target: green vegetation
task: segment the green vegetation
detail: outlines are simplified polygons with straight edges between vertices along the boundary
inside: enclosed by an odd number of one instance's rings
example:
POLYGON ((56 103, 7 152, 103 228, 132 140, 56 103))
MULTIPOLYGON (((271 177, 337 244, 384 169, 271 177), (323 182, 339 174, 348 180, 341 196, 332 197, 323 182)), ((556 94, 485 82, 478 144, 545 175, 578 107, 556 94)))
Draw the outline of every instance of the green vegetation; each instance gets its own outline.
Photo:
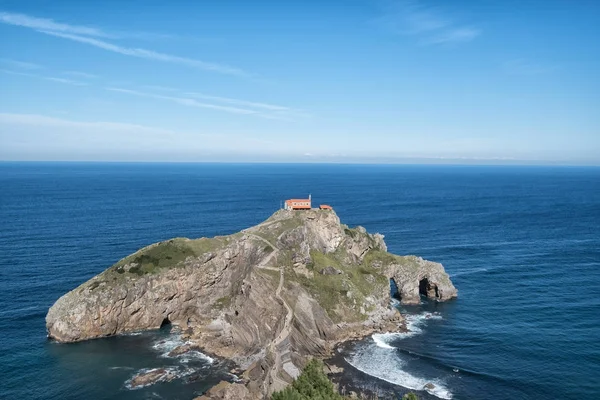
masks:
POLYGON ((290 231, 299 226, 303 225, 303 220, 298 216, 295 215, 290 218, 277 221, 274 222, 273 220, 269 219, 265 222, 273 222, 273 223, 262 227, 252 232, 255 234, 263 238, 272 243, 277 243, 279 236, 285 232, 290 231))
POLYGON ((373 268, 377 264, 382 265, 387 264, 398 263, 399 256, 380 250, 371 250, 364 256, 363 264, 373 268))
POLYGON ((193 240, 182 238, 177 238, 151 245, 142 249, 118 262, 112 267, 108 271, 120 274, 134 274, 138 276, 155 273, 164 268, 169 268, 182 266, 187 257, 197 257, 203 254, 213 251, 227 243, 228 238, 224 237, 210 239, 206 238, 193 240))
POLYGON ((357 230, 355 228, 353 229, 345 227, 344 230, 345 234, 353 238, 355 238, 357 234, 359 234, 357 230))
POLYGON ((323 371, 324 365, 320 360, 313 359, 307 365, 299 377, 290 385, 283 390, 272 395, 272 400, 344 400, 344 397, 337 393, 332 382, 331 382, 323 371))
POLYGON ((306 267, 313 272, 313 277, 309 278, 300 274, 290 274, 289 280, 298 282, 311 293, 319 303, 327 312, 333 322, 348 321, 363 321, 366 317, 365 312, 370 311, 370 306, 365 307, 365 298, 386 289, 389 284, 388 279, 369 263, 364 263, 360 265, 348 265, 342 260, 347 260, 348 256, 345 250, 341 248, 334 253, 326 254, 316 251, 311 251, 311 263, 306 267), (343 272, 338 275, 324 275, 319 272, 329 266, 343 272))
MULTIPOLYGON (((308 363, 299 377, 283 390, 272 394, 271 400, 348 400, 355 398, 376 400, 380 397, 376 395, 359 395, 359 397, 346 397, 339 394, 332 383, 324 372, 324 365, 320 360, 314 359, 308 363)), ((403 395, 402 400, 418 400, 418 396, 411 392, 403 395)))

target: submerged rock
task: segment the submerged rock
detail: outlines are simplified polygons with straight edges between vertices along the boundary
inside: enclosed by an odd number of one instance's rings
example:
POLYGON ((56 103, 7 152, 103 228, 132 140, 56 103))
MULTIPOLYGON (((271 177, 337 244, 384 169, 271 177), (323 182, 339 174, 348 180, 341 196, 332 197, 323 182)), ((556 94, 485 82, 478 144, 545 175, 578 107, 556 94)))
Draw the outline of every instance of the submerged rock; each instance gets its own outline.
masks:
POLYGON ((141 372, 134 376, 129 382, 129 388, 135 389, 147 386, 154 384, 158 382, 170 381, 176 378, 177 376, 175 373, 165 368, 157 368, 141 372))
MULTIPOLYGON (((233 235, 198 239, 177 238, 148 246, 121 260, 107 270, 63 296, 50 309, 45 320, 49 337, 61 342, 72 342, 129 332, 158 328, 165 324, 173 324, 185 330, 187 340, 218 356, 232 359, 243 370, 248 384, 221 384, 219 393, 259 397, 285 387, 304 365, 309 357, 328 355, 336 343, 368 334, 376 330, 397 330, 402 321, 400 314, 390 306, 390 278, 396 283, 401 303, 417 303, 422 295, 441 302, 456 297, 457 292, 441 265, 415 256, 399 256, 388 253, 382 234, 368 234, 363 227, 351 228, 341 224, 335 212, 314 210, 300 212, 280 210, 263 223, 233 235)), ((156 371, 135 381, 168 378, 156 371)), ((194 345, 173 350, 173 356, 192 350, 194 345)))

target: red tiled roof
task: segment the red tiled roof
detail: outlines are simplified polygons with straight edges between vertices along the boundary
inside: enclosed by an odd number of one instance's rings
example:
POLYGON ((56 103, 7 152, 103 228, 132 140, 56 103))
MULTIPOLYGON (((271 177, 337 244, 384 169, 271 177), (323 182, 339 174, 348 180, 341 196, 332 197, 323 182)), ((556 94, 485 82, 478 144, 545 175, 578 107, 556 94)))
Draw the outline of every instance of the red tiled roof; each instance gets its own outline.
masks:
POLYGON ((286 200, 286 205, 292 208, 293 209, 310 209, 311 207, 311 199, 290 199, 286 200))

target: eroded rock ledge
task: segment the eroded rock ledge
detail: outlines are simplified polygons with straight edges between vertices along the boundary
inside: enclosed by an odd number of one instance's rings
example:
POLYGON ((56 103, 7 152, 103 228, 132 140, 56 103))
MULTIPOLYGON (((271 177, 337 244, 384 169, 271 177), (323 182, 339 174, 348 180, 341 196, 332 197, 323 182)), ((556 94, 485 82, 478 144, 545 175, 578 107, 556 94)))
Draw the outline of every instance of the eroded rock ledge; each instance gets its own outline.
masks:
POLYGON ((45 320, 49 337, 61 342, 72 342, 114 335, 125 332, 155 329, 166 323, 177 325, 185 331, 190 340, 213 354, 231 359, 241 367, 244 383, 220 384, 204 398, 261 398, 283 387, 297 376, 309 357, 328 355, 336 343, 380 330, 397 330, 402 321, 401 315, 390 306, 390 278, 395 282, 402 303, 418 303, 421 295, 443 302, 458 295, 442 265, 412 256, 399 256, 388 253, 382 234, 368 234, 363 227, 351 228, 341 224, 335 212, 329 210, 293 211, 280 210, 263 223, 230 236, 197 239, 177 238, 151 245, 121 260, 107 270, 63 296, 50 309, 45 320))

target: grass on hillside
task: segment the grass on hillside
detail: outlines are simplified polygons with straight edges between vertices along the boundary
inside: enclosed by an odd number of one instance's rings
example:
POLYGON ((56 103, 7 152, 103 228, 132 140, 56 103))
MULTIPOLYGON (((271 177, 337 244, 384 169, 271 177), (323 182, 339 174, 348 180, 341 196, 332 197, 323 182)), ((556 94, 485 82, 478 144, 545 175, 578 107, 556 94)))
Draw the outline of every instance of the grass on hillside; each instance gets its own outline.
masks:
MULTIPOLYGON (((291 278, 306 288, 317 300, 334 322, 347 321, 362 321, 367 317, 360 309, 366 303, 365 298, 376 292, 383 290, 388 290, 389 283, 388 279, 369 263, 363 263, 359 265, 346 265, 342 262, 346 257, 343 249, 333 253, 327 254, 316 251, 311 251, 311 263, 306 267, 313 272, 313 277, 309 278, 303 275, 296 274, 291 278), (319 272, 329 266, 337 269, 343 272, 337 275, 324 275, 319 272)), ((363 309, 364 312, 369 312, 369 308, 363 309)))
MULTIPOLYGON (((358 395, 358 397, 348 397, 340 395, 333 384, 324 372, 324 364, 320 360, 312 359, 306 366, 298 377, 288 386, 284 390, 273 393, 271 400, 340 400, 361 399, 376 400, 380 398, 375 395, 358 395)), ((402 398, 404 400, 419 400, 413 392, 405 394, 402 398)))
POLYGON ((157 243, 142 249, 131 255, 126 257, 115 264, 109 271, 119 274, 131 273, 140 276, 140 275, 156 273, 164 268, 168 268, 182 266, 184 261, 189 257, 197 257, 201 255, 215 250, 221 247, 227 243, 228 239, 224 237, 222 238, 204 238, 192 240, 184 238, 177 238, 157 243), (128 264, 138 264, 131 267, 127 271, 124 267, 128 264))

